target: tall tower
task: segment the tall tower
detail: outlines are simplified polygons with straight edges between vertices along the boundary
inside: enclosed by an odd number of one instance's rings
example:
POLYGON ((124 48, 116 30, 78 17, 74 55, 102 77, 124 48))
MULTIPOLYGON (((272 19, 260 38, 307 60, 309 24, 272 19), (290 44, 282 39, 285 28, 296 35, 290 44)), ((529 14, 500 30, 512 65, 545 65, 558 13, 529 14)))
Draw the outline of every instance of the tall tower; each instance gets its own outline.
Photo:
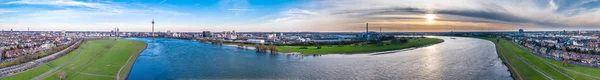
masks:
POLYGON ((382 27, 380 27, 380 33, 382 33, 382 27))
POLYGON ((368 23, 366 23, 366 31, 368 34, 369 29, 368 31, 369 27, 368 29, 368 23))
POLYGON ((154 35, 154 25, 155 23, 153 18, 151 24, 152 22, 152 35, 154 35))

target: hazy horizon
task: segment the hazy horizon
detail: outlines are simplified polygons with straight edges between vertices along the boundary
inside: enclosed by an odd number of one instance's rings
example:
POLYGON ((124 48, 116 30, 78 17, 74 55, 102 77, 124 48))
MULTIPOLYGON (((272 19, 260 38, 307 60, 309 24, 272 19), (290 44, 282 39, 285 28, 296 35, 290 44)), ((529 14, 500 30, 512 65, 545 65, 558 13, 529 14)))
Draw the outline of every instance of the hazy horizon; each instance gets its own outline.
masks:
POLYGON ((277 0, 269 1, 247 0, 203 0, 199 1, 187 0, 129 0, 125 1, 77 0, 0 0, 0 29, 6 31, 11 29, 22 31, 59 31, 63 30, 72 31, 109 31, 118 27, 120 31, 133 32, 151 32, 151 20, 156 20, 155 31, 165 32, 169 30, 175 32, 227 31, 234 30, 241 32, 359 32, 364 31, 365 23, 369 23, 372 31, 379 31, 379 27, 383 28, 382 32, 478 32, 515 31, 522 28, 527 31, 600 30, 600 20, 600 1, 578 0, 510 0, 492 1, 470 0, 344 0, 340 1, 320 0, 277 0))

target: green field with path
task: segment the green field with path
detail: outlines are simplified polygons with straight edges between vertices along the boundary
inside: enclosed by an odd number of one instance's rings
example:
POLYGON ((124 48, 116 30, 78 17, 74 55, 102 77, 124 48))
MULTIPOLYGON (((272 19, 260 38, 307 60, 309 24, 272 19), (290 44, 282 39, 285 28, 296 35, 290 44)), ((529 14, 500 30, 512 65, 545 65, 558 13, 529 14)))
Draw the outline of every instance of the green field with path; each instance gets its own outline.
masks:
POLYGON ((520 47, 516 44, 507 40, 501 39, 497 43, 497 38, 481 37, 476 37, 478 38, 487 40, 491 41, 495 43, 498 54, 503 61, 504 62, 509 64, 505 64, 507 65, 514 78, 518 80, 541 80, 545 79, 562 80, 569 80, 573 79, 580 80, 596 80, 600 79, 600 68, 596 68, 583 66, 573 65, 574 64, 567 65, 563 65, 562 62, 555 60, 539 56, 533 55, 533 52, 524 48, 520 47))
POLYGON ((135 40, 121 39, 102 39, 100 40, 89 40, 81 45, 79 48, 68 54, 58 59, 51 62, 30 70, 14 75, 7 77, 1 80, 29 80, 38 77, 44 80, 53 80, 58 79, 58 73, 62 73, 66 75, 66 80, 112 80, 117 79, 117 74, 119 74, 119 78, 123 79, 125 75, 127 75, 133 63, 141 51, 143 51, 147 45, 145 42, 135 40), (46 76, 39 76, 46 72, 51 73, 46 76), (53 68, 55 68, 58 70, 52 72, 48 72, 53 68), (64 63, 66 64, 61 67, 58 66, 64 63), (78 55, 76 54, 81 53, 78 55))
POLYGON ((322 48, 317 50, 317 46, 305 46, 309 49, 302 49, 300 48, 304 46, 279 46, 277 47, 279 51, 283 52, 287 52, 289 48, 290 53, 291 52, 298 52, 304 54, 347 54, 360 53, 379 52, 383 51, 396 50, 408 48, 416 47, 434 44, 440 43, 444 41, 445 40, 434 38, 412 38, 414 39, 409 39, 408 42, 402 43, 392 43, 388 40, 389 41, 384 41, 382 42, 388 45, 373 45, 375 44, 367 45, 345 45, 341 46, 335 45, 322 46, 322 48))

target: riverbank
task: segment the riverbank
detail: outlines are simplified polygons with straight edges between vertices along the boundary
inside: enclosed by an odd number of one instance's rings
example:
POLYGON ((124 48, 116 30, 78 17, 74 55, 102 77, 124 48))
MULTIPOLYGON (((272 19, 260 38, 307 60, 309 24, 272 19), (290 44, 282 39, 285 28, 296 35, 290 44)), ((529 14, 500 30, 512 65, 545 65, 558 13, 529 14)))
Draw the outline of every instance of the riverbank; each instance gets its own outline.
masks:
POLYGON ((497 52, 499 56, 503 61, 509 68, 514 78, 518 80, 539 80, 543 79, 566 80, 572 79, 581 80, 595 80, 600 79, 600 68, 595 68, 583 66, 573 65, 563 65, 562 62, 542 57, 534 55, 531 51, 523 48, 512 42, 507 40, 494 38, 484 37, 475 37, 481 39, 488 40, 492 42, 496 45, 497 52))
POLYGON ((124 74, 131 69, 132 64, 127 63, 128 61, 135 60, 130 58, 132 56, 138 57, 137 56, 140 52, 144 50, 147 45, 145 42, 135 40, 119 39, 103 39, 99 40, 91 40, 87 41, 83 44, 79 48, 68 54, 58 59, 34 69, 18 74, 4 78, 10 80, 25 80, 32 79, 35 77, 42 77, 39 79, 58 79, 59 74, 64 74, 66 79, 78 80, 85 79, 104 79, 102 80, 111 79, 116 79, 118 73, 124 74), (57 68, 58 70, 50 72, 50 74, 46 76, 39 76, 53 68, 57 68), (64 63, 64 67, 58 66, 64 63), (123 71, 119 72, 119 71, 124 66, 123 71))
POLYGON ((397 42, 390 40, 386 41, 382 41, 383 45, 369 44, 360 44, 360 43, 348 45, 325 45, 320 47, 322 48, 318 48, 318 46, 277 46, 279 52, 290 53, 291 51, 291 53, 295 52, 305 54, 350 54, 363 53, 380 52, 393 50, 397 50, 409 48, 422 46, 435 44, 444 42, 444 40, 443 39, 431 38, 411 38, 404 42, 397 42))

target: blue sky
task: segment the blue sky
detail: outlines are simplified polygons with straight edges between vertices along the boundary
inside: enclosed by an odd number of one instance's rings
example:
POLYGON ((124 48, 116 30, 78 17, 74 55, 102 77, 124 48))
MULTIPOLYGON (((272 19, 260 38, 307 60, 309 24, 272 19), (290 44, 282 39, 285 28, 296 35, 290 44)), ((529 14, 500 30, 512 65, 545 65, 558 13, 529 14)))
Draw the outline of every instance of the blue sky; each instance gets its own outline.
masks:
POLYGON ((446 31, 513 31, 518 29, 533 30, 596 30, 600 28, 600 2, 595 0, 80 0, 0 0, 0 29, 7 30, 11 29, 22 30, 29 28, 33 30, 53 31, 64 30, 74 30, 109 31, 116 27, 123 31, 150 31, 150 21, 155 18, 157 31, 193 32, 234 30, 239 31, 261 31, 265 32, 280 31, 363 31, 364 23, 369 23, 374 27, 383 27, 385 31, 435 32, 446 31))

